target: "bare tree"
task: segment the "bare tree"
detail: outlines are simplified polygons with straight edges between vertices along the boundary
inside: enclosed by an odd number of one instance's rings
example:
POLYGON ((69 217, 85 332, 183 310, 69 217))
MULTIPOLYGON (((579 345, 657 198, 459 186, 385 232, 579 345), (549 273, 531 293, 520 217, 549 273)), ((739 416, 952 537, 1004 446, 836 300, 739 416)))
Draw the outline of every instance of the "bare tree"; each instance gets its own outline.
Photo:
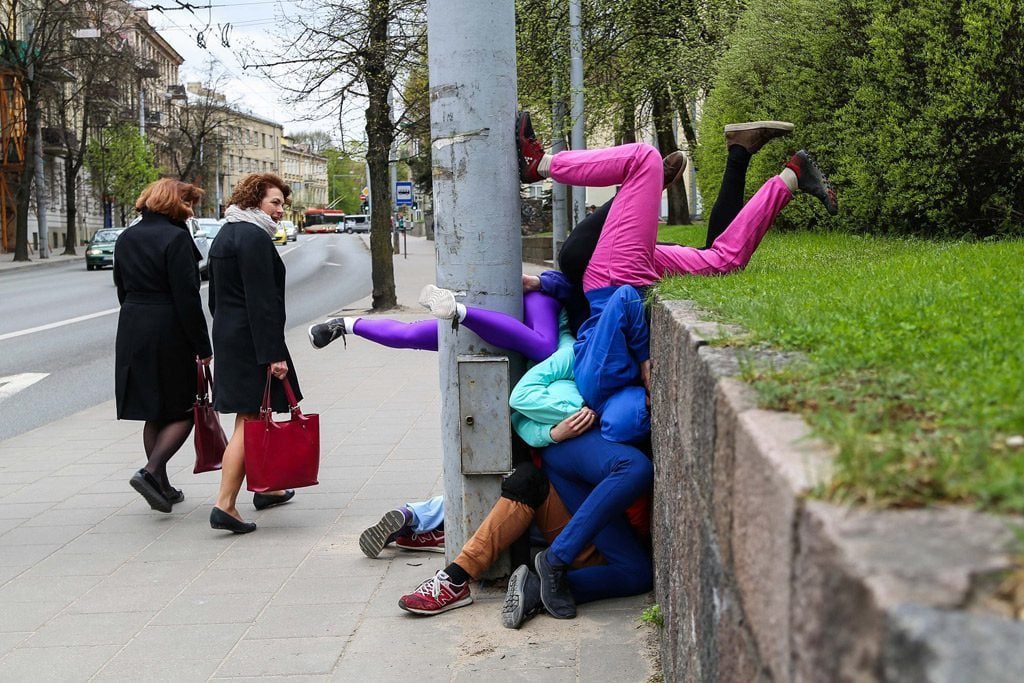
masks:
POLYGON ((259 68, 272 77, 288 72, 276 81, 297 100, 313 103, 319 116, 334 113, 341 120, 347 107, 365 106, 367 153, 372 201, 371 220, 372 300, 373 309, 387 309, 397 305, 392 257, 390 214, 392 205, 389 169, 396 128, 402 124, 403 115, 393 116, 392 94, 410 68, 418 63, 425 46, 425 0, 310 0, 299 4, 298 11, 287 20, 296 31, 281 54, 253 56, 251 66, 259 68))
MULTIPOLYGON (((211 62, 207 70, 207 75, 202 83, 189 84, 184 102, 173 110, 170 125, 165 137, 161 156, 171 162, 170 171, 183 181, 193 183, 208 189, 211 185, 211 177, 217 183, 217 157, 231 141, 232 131, 239 118, 233 106, 221 92, 226 81, 225 75, 211 62)), ((213 194, 208 193, 207 199, 213 199, 213 194)))
POLYGON ((47 120, 56 125, 44 130, 44 138, 48 144, 59 148, 63 161, 63 179, 66 208, 66 235, 64 255, 76 255, 79 175, 84 165, 91 135, 94 130, 107 128, 111 114, 118 112, 124 99, 121 92, 124 74, 135 67, 135 55, 122 35, 132 18, 133 9, 122 0, 93 0, 82 13, 73 19, 74 29, 79 37, 67 43, 68 67, 75 77, 61 84, 50 104, 47 120))
MULTIPOLYGON (((15 261, 28 261, 28 217, 35 166, 36 142, 40 129, 42 113, 47 96, 52 96, 56 84, 65 79, 68 57, 65 49, 80 5, 62 0, 4 0, 2 8, 6 13, 6 20, 0 23, 0 57, 6 70, 12 75, 12 85, 24 112, 15 112, 10 123, 24 131, 24 150, 16 179, 16 193, 15 261)), ((5 162, 10 153, 5 149, 5 162)))

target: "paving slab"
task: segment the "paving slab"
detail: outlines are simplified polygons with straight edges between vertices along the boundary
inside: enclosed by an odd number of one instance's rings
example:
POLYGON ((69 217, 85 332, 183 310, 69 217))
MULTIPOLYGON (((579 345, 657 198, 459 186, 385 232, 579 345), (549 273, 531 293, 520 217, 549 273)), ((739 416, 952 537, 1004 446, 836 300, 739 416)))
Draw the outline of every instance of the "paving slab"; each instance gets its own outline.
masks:
MULTIPOLYGON (((444 555, 386 548, 376 560, 364 557, 358 547, 358 534, 390 507, 442 493, 439 379, 436 358, 428 352, 390 350, 355 337, 318 352, 309 346, 303 325, 288 332, 287 339, 306 396, 302 409, 321 414, 322 457, 319 486, 301 490, 291 504, 256 513, 247 492, 240 495, 240 511, 260 526, 255 534, 238 536, 209 529, 208 516, 220 480, 216 473, 192 474, 193 447, 187 443, 169 466, 173 482, 186 496, 170 515, 153 512, 128 485, 128 478, 140 466, 141 424, 114 420, 113 400, 0 443, 0 680, 65 681, 354 681, 520 681, 646 681, 654 671, 645 630, 636 623, 648 596, 581 606, 577 620, 561 621, 539 616, 516 632, 500 627, 503 588, 474 585, 474 605, 430 618, 412 616, 396 607, 399 598, 444 566, 444 555)), ((395 260, 400 308, 388 316, 408 321, 425 317, 415 302, 422 284, 434 281, 433 242, 409 237, 410 258, 395 260)), ((364 313, 369 299, 346 306, 345 315, 364 313)))

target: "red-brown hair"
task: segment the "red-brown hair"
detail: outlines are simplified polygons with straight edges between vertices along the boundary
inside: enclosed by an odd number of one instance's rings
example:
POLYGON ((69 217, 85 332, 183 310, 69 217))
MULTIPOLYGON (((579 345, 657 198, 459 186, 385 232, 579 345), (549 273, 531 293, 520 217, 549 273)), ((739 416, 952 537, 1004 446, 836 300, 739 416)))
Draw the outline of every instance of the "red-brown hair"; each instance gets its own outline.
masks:
POLYGON ((140 212, 144 209, 167 216, 173 220, 183 221, 192 215, 191 207, 201 199, 204 194, 203 190, 193 185, 177 180, 169 178, 164 178, 151 183, 143 189, 135 204, 135 208, 140 212))
POLYGON ((269 188, 274 186, 281 191, 286 204, 290 204, 291 187, 281 178, 277 175, 272 173, 252 173, 242 178, 236 185, 231 196, 228 201, 229 205, 233 204, 243 209, 259 208, 269 188))

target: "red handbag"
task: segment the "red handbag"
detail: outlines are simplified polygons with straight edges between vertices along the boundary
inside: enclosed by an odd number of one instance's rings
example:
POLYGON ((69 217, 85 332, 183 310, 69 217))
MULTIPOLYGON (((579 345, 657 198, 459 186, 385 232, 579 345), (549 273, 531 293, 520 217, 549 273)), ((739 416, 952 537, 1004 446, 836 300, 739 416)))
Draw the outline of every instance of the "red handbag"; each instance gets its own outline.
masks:
POLYGON ((260 493, 318 485, 319 453, 319 414, 304 415, 300 410, 291 385, 287 378, 282 382, 290 410, 290 420, 277 422, 272 419, 270 392, 273 377, 268 367, 266 384, 259 418, 244 421, 245 467, 248 491, 260 493))
POLYGON ((209 395, 212 389, 213 381, 210 368, 197 357, 197 382, 196 397, 193 407, 194 429, 194 442, 196 457, 194 473, 220 470, 227 440, 218 415, 211 404, 209 395))

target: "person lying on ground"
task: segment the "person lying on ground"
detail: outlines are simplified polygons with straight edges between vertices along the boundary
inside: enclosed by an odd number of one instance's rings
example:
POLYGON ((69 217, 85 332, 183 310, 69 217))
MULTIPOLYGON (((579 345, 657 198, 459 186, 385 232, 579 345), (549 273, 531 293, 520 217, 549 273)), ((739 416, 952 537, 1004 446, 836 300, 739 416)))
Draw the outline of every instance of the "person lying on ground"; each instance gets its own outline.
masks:
POLYGON ((436 496, 426 501, 411 502, 386 512, 376 524, 364 530, 360 535, 359 544, 361 550, 369 558, 376 558, 385 547, 393 542, 400 549, 443 553, 445 549, 444 518, 443 496, 436 496))

